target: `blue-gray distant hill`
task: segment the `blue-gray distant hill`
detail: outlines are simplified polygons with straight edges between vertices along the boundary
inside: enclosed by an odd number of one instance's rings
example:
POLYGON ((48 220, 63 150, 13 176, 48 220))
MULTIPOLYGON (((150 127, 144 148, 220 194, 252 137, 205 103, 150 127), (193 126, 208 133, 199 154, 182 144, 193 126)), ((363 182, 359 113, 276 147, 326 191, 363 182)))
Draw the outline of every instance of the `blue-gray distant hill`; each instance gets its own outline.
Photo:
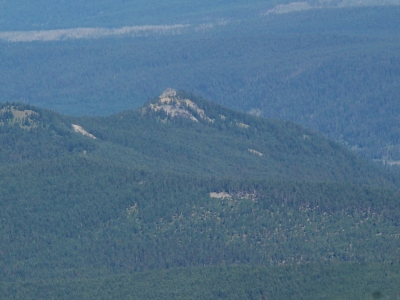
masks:
POLYGON ((342 143, 365 157, 382 160, 394 165, 400 159, 398 122, 400 65, 399 56, 400 8, 398 1, 360 3, 353 1, 308 1, 303 2, 275 1, 239 1, 201 2, 188 1, 150 2, 139 1, 134 3, 118 1, 82 2, 75 1, 57 2, 40 1, 33 3, 21 0, 0 2, 0 60, 1 100, 28 103, 75 115, 106 115, 141 106, 143 101, 171 86, 190 91, 227 106, 273 118, 295 121, 342 143))

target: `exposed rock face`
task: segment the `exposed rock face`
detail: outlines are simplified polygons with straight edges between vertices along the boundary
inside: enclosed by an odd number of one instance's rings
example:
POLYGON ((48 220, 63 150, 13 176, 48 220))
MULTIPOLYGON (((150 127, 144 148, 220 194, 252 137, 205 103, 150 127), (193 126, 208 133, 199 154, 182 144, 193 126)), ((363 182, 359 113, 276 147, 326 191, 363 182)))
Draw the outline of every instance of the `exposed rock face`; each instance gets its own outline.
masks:
POLYGON ((249 152, 257 155, 261 157, 265 155, 264 154, 260 152, 253 149, 248 148, 250 149, 248 149, 249 152))
POLYGON ((233 192, 229 193, 225 192, 210 192, 209 196, 212 198, 222 199, 226 199, 231 200, 232 198, 236 198, 242 200, 250 200, 255 201, 257 200, 257 196, 256 192, 238 191, 233 192))
POLYGON ((87 136, 93 139, 95 139, 97 138, 93 135, 89 133, 84 129, 80 126, 75 124, 72 124, 72 126, 75 132, 80 133, 85 136, 87 136))
POLYGON ((182 99, 177 96, 176 90, 169 88, 164 91, 159 97, 159 101, 149 106, 153 111, 157 112, 163 110, 170 118, 181 117, 190 119, 195 122, 199 122, 199 118, 209 122, 213 124, 214 120, 206 116, 205 112, 197 106, 197 104, 192 101, 188 99, 182 99), (194 112, 196 115, 195 117, 194 112))

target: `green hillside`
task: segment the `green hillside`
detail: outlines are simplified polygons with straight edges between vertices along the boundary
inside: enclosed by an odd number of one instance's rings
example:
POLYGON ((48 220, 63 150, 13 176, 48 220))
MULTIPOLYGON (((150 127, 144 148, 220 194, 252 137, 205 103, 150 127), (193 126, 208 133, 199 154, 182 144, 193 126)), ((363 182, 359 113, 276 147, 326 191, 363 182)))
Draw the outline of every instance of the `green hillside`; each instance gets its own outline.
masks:
POLYGON ((220 264, 259 264, 263 265, 290 264, 305 262, 399 262, 399 238, 398 234, 399 214, 398 192, 345 184, 323 183, 294 183, 278 181, 261 181, 247 180, 235 181, 212 178, 207 179, 160 172, 156 174, 82 158, 43 161, 39 164, 26 164, 1 168, 2 230, 1 238, 2 252, 2 281, 35 278, 40 279, 106 275, 120 272, 220 264))
POLYGON ((321 136, 292 123, 264 119, 231 110, 186 93, 169 89, 137 110, 124 112, 106 117, 71 117, 17 103, 4 103, 1 107, 0 224, 0 289, 10 299, 66 298, 97 299, 115 297, 124 299, 187 298, 188 293, 195 299, 211 298, 274 299, 295 299, 295 295, 325 299, 328 292, 332 299, 344 294, 346 287, 353 300, 377 296, 390 297, 398 293, 393 284, 396 279, 400 245, 398 230, 400 216, 398 179, 383 169, 359 158, 345 148, 321 136), (325 274, 316 286, 310 279, 325 274), (296 285, 288 284, 296 277, 296 285), (371 285, 363 284, 367 277, 371 285), (211 279, 220 277, 220 283, 211 279))
POLYGON ((265 119, 234 111, 212 103, 190 94, 170 90, 137 110, 127 111, 107 117, 68 117, 20 104, 5 104, 0 116, 4 125, 0 127, 3 132, 1 136, 3 146, 0 151, 2 163, 37 160, 69 154, 81 154, 91 160, 100 160, 141 169, 175 172, 183 174, 215 176, 225 178, 242 178, 306 181, 330 181, 392 186, 395 182, 395 178, 381 168, 373 166, 338 144, 327 139, 320 135, 292 123, 265 119), (170 103, 163 103, 167 98, 170 103))
POLYGON ((229 266, 211 267, 182 268, 153 272, 144 272, 91 279, 72 280, 64 281, 56 280, 45 282, 35 282, 31 281, 14 283, 1 283, 0 288, 2 294, 10 299, 100 299, 227 299, 322 299, 352 299, 356 300, 383 299, 398 299, 400 290, 398 284, 400 277, 398 265, 376 264, 340 264, 326 265, 309 264, 292 267, 284 266, 270 267, 229 266))
POLYGON ((0 164, 14 163, 28 161, 39 161, 42 159, 58 157, 66 154, 81 153, 85 150, 93 150, 97 147, 92 141, 74 133, 70 124, 66 123, 63 116, 53 112, 48 111, 27 105, 12 103, 0 104, 0 164))
POLYGON ((0 134, 0 299, 353 299, 400 299, 400 202, 399 177, 392 168, 400 159, 398 120, 399 102, 400 0, 309 0, 159 1, 79 1, 0 1, 0 134), (153 97, 168 87, 175 87, 192 93, 167 89, 158 97, 153 97))

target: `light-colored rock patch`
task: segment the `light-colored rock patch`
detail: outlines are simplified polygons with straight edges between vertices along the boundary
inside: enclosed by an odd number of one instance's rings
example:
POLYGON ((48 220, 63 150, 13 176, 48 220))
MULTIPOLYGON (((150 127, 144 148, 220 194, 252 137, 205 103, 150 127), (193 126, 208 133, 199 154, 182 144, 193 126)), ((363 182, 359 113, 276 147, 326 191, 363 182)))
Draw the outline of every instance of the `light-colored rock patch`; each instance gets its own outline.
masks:
POLYGON ((221 199, 225 199, 232 200, 233 197, 244 200, 250 200, 255 201, 257 200, 257 196, 256 192, 251 192, 241 191, 238 191, 229 193, 225 192, 211 192, 210 195, 211 198, 221 199))
POLYGON ((399 161, 383 160, 383 164, 385 165, 394 166, 398 166, 400 165, 400 161, 399 161))
POLYGON ((169 116, 173 118, 177 117, 181 117, 188 118, 195 122, 198 122, 198 119, 191 114, 188 110, 178 104, 168 105, 170 104, 165 104, 159 105, 155 104, 151 104, 150 107, 156 112, 161 110, 165 112, 169 116))
POLYGON ((257 155, 261 157, 265 155, 264 154, 260 152, 253 149, 248 149, 249 152, 257 155))
POLYGON ((203 120, 213 123, 214 119, 207 117, 204 111, 197 106, 194 102, 188 99, 180 99, 177 97, 177 93, 175 89, 167 88, 159 97, 159 102, 152 104, 150 104, 150 108, 154 111, 164 111, 169 116, 173 118, 177 117, 181 117, 188 118, 195 122, 200 121, 193 115, 193 111, 203 120))
POLYGON ((247 129, 251 126, 244 123, 237 123, 237 126, 244 129, 247 129))
POLYGON ((177 91, 171 88, 167 88, 159 97, 160 98, 160 102, 164 103, 163 99, 166 98, 168 98, 168 101, 170 100, 169 98, 171 97, 175 97, 177 92, 175 92, 177 91))
POLYGON ((97 138, 93 135, 89 133, 84 129, 80 126, 75 124, 72 124, 72 126, 75 132, 80 133, 85 136, 87 136, 93 139, 95 139, 97 138))
POLYGON ((257 193, 255 191, 253 192, 239 191, 235 193, 234 192, 234 196, 240 199, 245 199, 255 201, 257 200, 257 193))
POLYGON ((134 213, 137 213, 138 211, 138 207, 136 202, 134 205, 127 208, 126 209, 128 216, 134 213))
POLYGON ((229 194, 225 192, 211 192, 210 195, 211 198, 216 198, 220 199, 227 198, 229 199, 233 197, 229 194))

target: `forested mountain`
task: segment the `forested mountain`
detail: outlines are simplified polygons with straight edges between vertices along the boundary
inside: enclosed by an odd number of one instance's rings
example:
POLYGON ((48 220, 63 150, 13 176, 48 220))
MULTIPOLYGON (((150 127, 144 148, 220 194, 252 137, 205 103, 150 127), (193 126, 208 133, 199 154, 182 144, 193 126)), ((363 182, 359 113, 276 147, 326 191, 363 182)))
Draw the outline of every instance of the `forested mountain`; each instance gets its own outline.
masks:
POLYGON ((83 1, 15 0, 0 2, 0 170, 0 299, 372 299, 400 299, 400 204, 399 175, 392 171, 400 159, 400 137, 398 127, 400 64, 400 0, 267 0, 199 1, 189 0, 83 1))
POLYGON ((139 1, 135 7, 118 1, 111 5, 108 1, 79 3, 71 1, 50 5, 45 1, 31 9, 27 1, 19 1, 22 6, 15 6, 14 2, 3 1, 0 5, 3 15, 0 36, 0 60, 1 100, 28 103, 74 115, 108 115, 122 110, 140 107, 144 101, 170 86, 190 91, 218 103, 240 110, 258 112, 265 117, 294 121, 343 143, 366 158, 393 161, 400 159, 397 119, 399 91, 399 26, 400 9, 397 1, 367 1, 361 6, 352 1, 315 1, 291 3, 276 1, 228 1, 212 2, 174 1, 164 4, 139 1), (14 7, 24 8, 25 12, 17 11, 14 7), (15 22, 23 16, 25 21, 15 22))
POLYGON ((160 96, 149 102, 140 109, 128 111, 106 117, 68 117, 22 104, 3 104, 0 112, 2 136, 1 161, 5 163, 20 162, 57 157, 67 154, 83 154, 89 159, 99 159, 137 168, 165 170, 186 174, 215 176, 227 178, 244 178, 248 175, 252 178, 272 179, 350 182, 361 184, 392 185, 396 181, 382 169, 371 165, 344 148, 318 134, 292 123, 266 119, 234 111, 206 101, 190 94, 169 89, 160 96))
POLYGON ((361 159, 344 147, 302 127, 288 122, 270 120, 231 110, 187 93, 168 89, 162 95, 147 102, 140 108, 105 117, 71 117, 24 104, 4 103, 0 110, 0 184, 1 214, 0 290, 9 299, 67 298, 100 299, 114 298, 139 299, 190 297, 194 299, 218 298, 281 299, 332 298, 348 294, 354 299, 379 296, 394 297, 399 291, 394 283, 398 278, 399 238, 398 229, 400 216, 398 178, 381 167, 361 159), (375 282, 370 287, 362 284, 367 276, 375 282), (316 285, 313 276, 320 279, 316 285))

